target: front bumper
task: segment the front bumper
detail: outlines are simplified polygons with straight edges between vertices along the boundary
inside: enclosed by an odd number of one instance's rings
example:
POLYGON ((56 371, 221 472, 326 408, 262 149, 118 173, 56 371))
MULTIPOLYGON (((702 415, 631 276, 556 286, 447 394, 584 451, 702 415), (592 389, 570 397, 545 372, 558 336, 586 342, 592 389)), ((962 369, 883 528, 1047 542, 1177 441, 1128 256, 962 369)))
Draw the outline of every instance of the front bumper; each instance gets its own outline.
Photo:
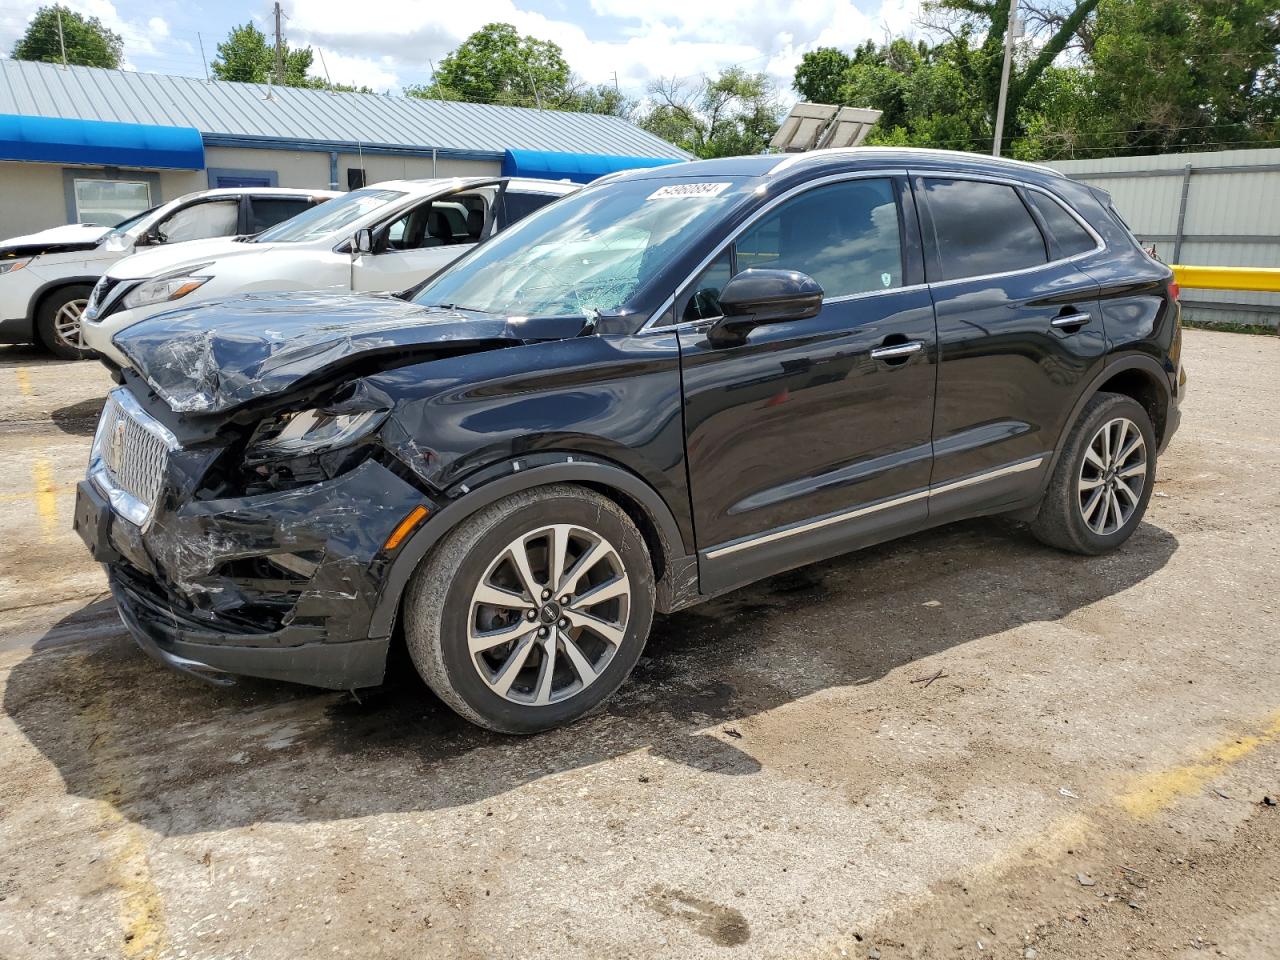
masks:
POLYGON ((74 526, 96 559, 106 565, 111 589, 126 627, 144 650, 168 666, 203 679, 226 682, 233 673, 339 689, 376 685, 382 678, 390 636, 370 636, 372 615, 380 600, 392 558, 381 546, 406 514, 426 502, 421 492, 375 461, 367 461, 341 477, 297 489, 247 497, 172 503, 177 478, 170 477, 153 517, 142 527, 119 514, 93 479, 79 483, 74 526))

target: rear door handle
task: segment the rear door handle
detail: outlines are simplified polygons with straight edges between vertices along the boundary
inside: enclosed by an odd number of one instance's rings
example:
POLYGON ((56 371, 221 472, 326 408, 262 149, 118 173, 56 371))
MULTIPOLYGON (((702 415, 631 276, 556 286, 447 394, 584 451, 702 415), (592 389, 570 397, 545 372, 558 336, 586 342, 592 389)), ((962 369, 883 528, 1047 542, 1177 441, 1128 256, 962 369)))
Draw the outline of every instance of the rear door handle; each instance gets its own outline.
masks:
POLYGON ((904 358, 921 351, 924 345, 922 341, 910 341, 905 343, 875 348, 870 351, 871 358, 879 360, 888 360, 904 358))
POLYGON ((1091 319, 1091 314, 1084 312, 1078 312, 1056 317, 1051 321, 1051 325, 1058 328, 1078 327, 1088 323, 1091 319))

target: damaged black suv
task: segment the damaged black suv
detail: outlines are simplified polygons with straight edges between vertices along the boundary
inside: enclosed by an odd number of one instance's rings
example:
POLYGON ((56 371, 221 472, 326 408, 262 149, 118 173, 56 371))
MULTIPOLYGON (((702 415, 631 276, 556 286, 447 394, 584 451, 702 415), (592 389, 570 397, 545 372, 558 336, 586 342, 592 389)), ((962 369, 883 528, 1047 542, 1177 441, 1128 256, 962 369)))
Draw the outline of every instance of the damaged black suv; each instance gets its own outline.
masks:
POLYGON ((611 176, 528 217, 405 297, 259 295, 203 304, 138 323, 115 340, 132 362, 106 404, 77 502, 76 527, 106 570, 123 619, 143 649, 176 669, 221 683, 237 673, 342 689, 379 684, 397 628, 425 681, 460 714, 494 730, 532 733, 576 718, 614 692, 639 658, 653 617, 798 565, 959 518, 1002 512, 1023 518, 1046 544, 1090 555, 1119 546, 1139 524, 1152 490, 1157 456, 1176 428, 1182 387, 1178 294, 1170 270, 1144 253, 1100 191, 1043 168, 961 154, 863 148, 697 162, 611 176))

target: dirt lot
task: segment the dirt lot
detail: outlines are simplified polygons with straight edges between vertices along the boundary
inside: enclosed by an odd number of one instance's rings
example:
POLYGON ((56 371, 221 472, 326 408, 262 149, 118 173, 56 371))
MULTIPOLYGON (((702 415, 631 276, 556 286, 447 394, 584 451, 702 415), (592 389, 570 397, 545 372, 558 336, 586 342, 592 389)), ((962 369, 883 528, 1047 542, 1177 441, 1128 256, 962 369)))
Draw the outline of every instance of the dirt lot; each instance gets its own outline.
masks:
POLYGON ((1008 522, 969 522, 790 574, 661 621, 638 671, 604 713, 555 734, 519 740, 482 733, 453 718, 408 674, 358 698, 258 682, 218 691, 160 669, 132 646, 102 595, 103 579, 69 529, 72 496, 107 379, 94 364, 55 364, 23 350, 0 350, 0 678, 0 957, 409 958, 787 957, 1274 958, 1280 955, 1280 809, 1264 801, 1280 794, 1280 427, 1280 339, 1189 331, 1185 346, 1192 387, 1181 432, 1163 461, 1148 520, 1119 554, 1090 560, 1053 553, 1008 522))

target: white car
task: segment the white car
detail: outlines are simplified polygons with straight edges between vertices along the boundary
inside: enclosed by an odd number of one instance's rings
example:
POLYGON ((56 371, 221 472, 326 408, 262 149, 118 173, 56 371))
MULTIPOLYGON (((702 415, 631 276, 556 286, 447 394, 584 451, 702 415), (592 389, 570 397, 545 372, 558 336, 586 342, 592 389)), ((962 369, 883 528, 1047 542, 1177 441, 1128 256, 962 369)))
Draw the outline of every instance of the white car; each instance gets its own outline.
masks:
POLYGON ((199 241, 181 249, 146 251, 114 265, 94 288, 84 319, 84 342, 110 366, 124 367, 130 363, 112 342, 118 332, 144 319, 180 305, 246 293, 314 290, 383 292, 404 290, 430 277, 484 239, 556 199, 581 188, 573 183, 517 178, 454 178, 383 182, 359 189, 251 238, 199 241))
POLYGON ((215 189, 190 193, 127 219, 114 227, 89 224, 71 224, 0 242, 0 343, 40 343, 63 359, 87 356, 81 337, 81 317, 93 286, 112 264, 132 255, 135 250, 174 245, 199 239, 256 233, 342 194, 336 191, 286 188, 249 187, 215 189))

